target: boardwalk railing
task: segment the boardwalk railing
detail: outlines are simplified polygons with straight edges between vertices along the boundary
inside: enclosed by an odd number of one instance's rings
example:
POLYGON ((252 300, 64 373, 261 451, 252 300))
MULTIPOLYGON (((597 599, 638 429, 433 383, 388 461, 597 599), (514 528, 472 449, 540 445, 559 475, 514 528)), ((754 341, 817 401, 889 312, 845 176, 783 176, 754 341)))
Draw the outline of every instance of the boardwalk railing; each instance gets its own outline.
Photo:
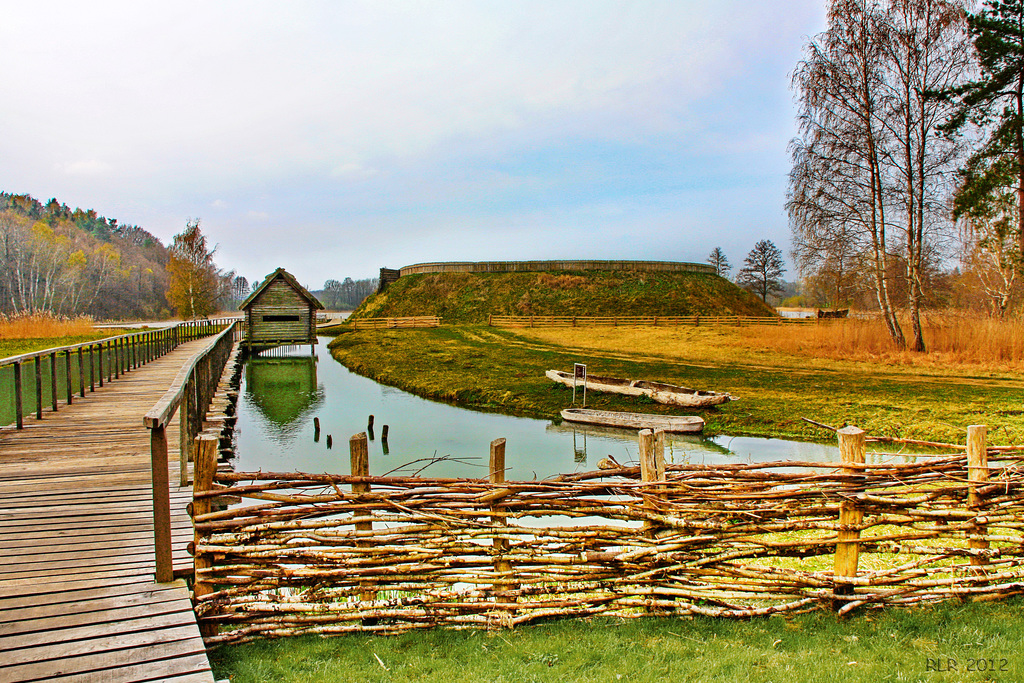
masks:
POLYGON ((161 582, 173 581, 169 490, 168 447, 166 428, 176 413, 179 413, 179 449, 181 486, 188 484, 188 463, 194 438, 201 429, 206 411, 213 397, 236 336, 237 321, 232 322, 186 361, 165 394, 144 417, 144 425, 150 429, 154 520, 154 545, 156 564, 156 581, 161 582))
POLYGON ((194 506, 196 610, 208 644, 308 633, 396 632, 435 627, 508 627, 550 617, 584 616, 701 615, 739 618, 825 609, 845 613, 864 605, 906 605, 958 597, 993 599, 1021 593, 1024 572, 1024 455, 1012 449, 987 449, 984 426, 968 429, 967 452, 910 461, 896 455, 865 465, 865 432, 850 426, 838 431, 842 463, 800 462, 666 465, 657 433, 640 431, 640 466, 565 475, 545 481, 504 481, 504 439, 492 442, 489 479, 439 479, 369 475, 366 434, 351 438, 351 475, 216 471, 215 463, 196 466, 195 503, 230 495, 243 500, 227 510, 194 506))
POLYGON ((0 395, 12 397, 0 405, 0 425, 14 424, 18 430, 23 428, 25 416, 34 412, 36 419, 42 419, 44 408, 56 413, 61 405, 72 405, 75 393, 84 398, 87 393, 171 351, 179 344, 213 334, 224 324, 219 320, 203 320, 179 323, 171 327, 126 334, 88 342, 52 348, 0 359, 0 395))
POLYGON ((558 316, 550 315, 522 316, 488 315, 488 325, 496 327, 554 327, 637 326, 694 326, 705 325, 738 326, 803 324, 818 323, 819 318, 785 318, 777 316, 704 316, 700 315, 684 316, 558 316))

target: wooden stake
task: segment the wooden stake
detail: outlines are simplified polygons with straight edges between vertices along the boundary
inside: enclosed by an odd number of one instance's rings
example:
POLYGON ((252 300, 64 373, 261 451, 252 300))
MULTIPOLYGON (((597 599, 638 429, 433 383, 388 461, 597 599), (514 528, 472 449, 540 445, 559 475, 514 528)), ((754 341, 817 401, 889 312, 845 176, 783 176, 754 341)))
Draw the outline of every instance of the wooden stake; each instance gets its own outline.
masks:
POLYGON ((36 420, 42 420, 42 375, 41 370, 42 360, 42 356, 35 356, 33 363, 34 367, 35 389, 36 411, 36 420))
MULTIPOLYGON (((978 492, 979 484, 988 481, 987 434, 987 425, 972 425, 967 428, 967 445, 969 484, 968 489, 968 508, 973 512, 981 512, 984 508, 984 497, 978 492)), ((968 547, 972 549, 989 549, 989 541, 974 539, 969 539, 968 547)), ((971 556, 970 561, 972 566, 979 567, 989 564, 986 557, 971 556)), ((987 526, 982 524, 974 524, 973 529, 974 534, 983 535, 987 533, 987 526)))
MULTIPOLYGON (((500 438, 492 441, 490 445, 489 474, 489 481, 493 484, 505 483, 505 466, 506 438, 500 438)), ((512 566, 504 556, 509 547, 508 541, 501 538, 493 538, 492 545, 494 556, 494 567, 496 572, 500 574, 511 574, 512 566)), ((500 596, 510 589, 513 585, 505 581, 500 581, 493 585, 495 593, 500 596)), ((492 516, 492 523, 496 526, 501 527, 507 524, 504 517, 500 515, 492 516)), ((495 500, 491 506, 492 512, 498 512, 501 500, 495 500)))
MULTIPOLYGON (((839 530, 834 563, 834 577, 856 577, 858 568, 860 530, 839 530)), ((864 431, 854 426, 848 426, 837 431, 841 458, 844 465, 865 463, 866 436, 864 431)), ((840 505, 839 525, 860 525, 863 520, 863 512, 859 510, 854 500, 844 500, 840 505)), ((835 595, 853 595, 853 585, 846 583, 834 583, 834 591, 835 595)), ((844 467, 842 472, 847 475, 859 475, 863 473, 857 468, 844 467)), ((843 601, 837 599, 834 606, 838 609, 842 607, 843 601)))
POLYGON ((57 381, 57 353, 53 351, 50 355, 50 364, 51 376, 50 380, 51 386, 52 412, 58 412, 57 381))

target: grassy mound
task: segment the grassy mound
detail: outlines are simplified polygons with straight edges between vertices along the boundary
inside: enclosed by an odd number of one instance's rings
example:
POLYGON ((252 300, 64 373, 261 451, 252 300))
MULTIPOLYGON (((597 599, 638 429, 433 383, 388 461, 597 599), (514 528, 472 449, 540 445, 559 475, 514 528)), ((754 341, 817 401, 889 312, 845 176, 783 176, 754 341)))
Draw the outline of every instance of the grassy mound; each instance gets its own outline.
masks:
POLYGON ((402 277, 383 292, 367 298, 350 317, 357 318, 439 315, 448 323, 486 323, 488 315, 670 316, 675 315, 773 315, 774 311, 755 296, 719 276, 699 273, 672 272, 589 271, 585 272, 445 273, 418 274, 402 277))

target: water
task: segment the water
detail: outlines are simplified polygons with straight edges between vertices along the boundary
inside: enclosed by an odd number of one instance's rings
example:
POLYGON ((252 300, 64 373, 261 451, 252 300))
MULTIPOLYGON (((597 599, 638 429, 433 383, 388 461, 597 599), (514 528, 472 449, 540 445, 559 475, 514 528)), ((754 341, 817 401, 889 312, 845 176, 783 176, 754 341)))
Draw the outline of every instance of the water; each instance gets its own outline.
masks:
MULTIPOLYGON (((445 477, 486 477, 488 470, 490 441, 506 437, 506 479, 539 480, 556 474, 595 470, 600 459, 610 456, 622 465, 638 463, 638 446, 635 432, 554 423, 550 421, 479 412, 421 398, 352 373, 331 358, 322 337, 312 356, 309 347, 278 353, 278 357, 249 359, 245 368, 239 400, 235 468, 239 471, 293 471, 347 473, 349 469, 348 438, 367 429, 368 415, 375 415, 374 438, 370 443, 370 469, 374 476, 389 473, 445 477), (390 428, 386 445, 380 439, 384 424, 390 428), (314 431, 314 416, 322 424, 318 440, 314 431), (328 449, 328 436, 334 444, 328 449)), ((670 463, 740 463, 788 460, 835 462, 840 459, 836 445, 749 437, 668 435, 665 459, 670 463)))

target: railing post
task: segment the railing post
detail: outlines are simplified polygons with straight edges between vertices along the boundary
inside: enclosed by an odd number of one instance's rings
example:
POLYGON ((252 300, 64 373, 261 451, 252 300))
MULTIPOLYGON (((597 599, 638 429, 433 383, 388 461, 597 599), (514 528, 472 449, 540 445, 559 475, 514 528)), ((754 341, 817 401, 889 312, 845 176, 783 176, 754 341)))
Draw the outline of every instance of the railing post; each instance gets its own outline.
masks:
POLYGON ((52 412, 58 412, 57 380, 57 352, 53 352, 50 354, 51 384, 52 412))
POLYGON ((173 581, 173 564, 172 559, 168 459, 168 447, 165 429, 163 425, 151 427, 151 458, 153 497, 155 571, 156 582, 163 583, 173 581))
POLYGON ((42 360, 42 356, 36 356, 33 362, 34 368, 35 390, 36 412, 36 420, 42 420, 42 374, 41 370, 42 360))
MULTIPOLYGON (((863 513, 858 507, 856 501, 846 497, 840 504, 839 526, 834 565, 834 593, 836 597, 834 608, 841 608, 844 601, 840 596, 853 596, 853 583, 838 583, 839 578, 856 578, 858 569, 860 529, 845 528, 860 525, 863 520, 863 513)), ((865 463, 865 431, 853 426, 838 429, 838 439, 844 475, 863 475, 862 469, 848 465, 861 465, 865 463)))
MULTIPOLYGON (((367 433, 354 434, 350 439, 350 467, 351 475, 355 477, 369 477, 369 458, 367 433)), ((360 584, 365 587, 361 594, 361 599, 365 602, 373 602, 376 598, 376 591, 372 590, 372 581, 364 581, 360 584)), ((352 493, 369 493, 371 489, 369 482, 358 482, 352 484, 352 493)), ((364 521, 355 523, 355 531, 372 531, 372 521, 364 521)), ((368 540, 356 541, 357 548, 372 547, 372 542, 368 540)), ((361 510, 355 515, 364 516, 371 514, 366 510, 361 510)))
POLYGON ((73 401, 73 387, 71 361, 71 350, 67 349, 65 352, 65 371, 66 379, 67 405, 71 405, 73 401))
POLYGON ((84 398, 86 394, 86 390, 84 370, 84 356, 83 347, 79 346, 77 352, 80 397, 84 398))
POLYGON ((102 342, 97 345, 98 347, 97 359, 98 361, 97 365, 98 373, 98 384, 102 389, 104 380, 103 346, 102 342))
MULTIPOLYGON (((968 477, 970 483, 968 489, 968 508, 976 514, 981 512, 984 507, 984 500, 982 495, 978 493, 978 486, 988 480, 987 435, 987 425, 973 425, 968 427, 967 432, 968 477)), ((971 538, 968 544, 969 549, 985 550, 989 548, 989 541, 971 538)), ((970 561, 972 567, 982 567, 988 564, 987 558, 979 556, 971 556, 970 561)), ((987 534, 987 524, 974 524, 970 533, 979 536, 987 534)), ((975 569, 976 573, 981 569, 975 569)))
MULTIPOLYGON (((210 513, 212 506, 211 498, 196 498, 195 494, 212 490, 217 467, 217 437, 210 435, 201 435, 196 437, 194 445, 195 456, 192 513, 193 518, 210 513)), ((208 556, 198 551, 202 541, 202 534, 197 529, 194 534, 194 574, 193 591, 197 599, 215 592, 214 585, 202 577, 202 572, 212 567, 213 563, 208 556)), ((218 627, 214 624, 200 623, 200 634, 205 638, 218 634, 218 627)))
POLYGON ((121 352, 121 340, 117 338, 111 341, 112 349, 112 364, 114 371, 114 378, 119 378, 120 376, 122 363, 121 352))
POLYGON ((23 399, 21 362, 13 362, 15 414, 16 416, 16 429, 23 429, 23 399))
POLYGON ((188 467, 189 460, 195 461, 193 446, 194 446, 193 438, 198 430, 193 429, 194 424, 193 415, 196 409, 195 390, 195 372, 193 371, 186 384, 178 410, 179 422, 179 440, 180 486, 185 487, 189 484, 188 467))

